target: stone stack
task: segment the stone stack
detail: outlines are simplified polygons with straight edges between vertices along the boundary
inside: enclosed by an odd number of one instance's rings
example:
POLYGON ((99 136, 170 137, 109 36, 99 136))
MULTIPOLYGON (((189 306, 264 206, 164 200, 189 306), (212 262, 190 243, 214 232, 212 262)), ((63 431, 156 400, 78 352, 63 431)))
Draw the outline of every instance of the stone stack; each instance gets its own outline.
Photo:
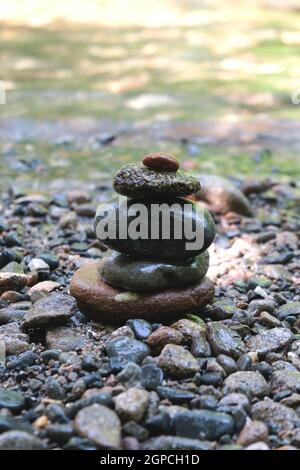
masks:
POLYGON ((207 250, 215 237, 215 226, 211 215, 204 207, 184 198, 201 190, 198 180, 181 172, 177 160, 169 154, 161 153, 153 153, 144 157, 142 164, 133 164, 122 167, 115 176, 113 182, 114 190, 124 197, 99 207, 95 219, 95 230, 99 240, 111 249, 100 262, 94 262, 86 265, 76 272, 71 282, 70 291, 77 300, 79 307, 89 316, 101 322, 122 323, 130 318, 142 318, 152 321, 166 322, 186 313, 196 313, 205 305, 212 301, 214 294, 214 284, 205 276, 208 269, 209 257, 207 250), (175 231, 175 220, 185 221, 192 228, 194 234, 198 229, 202 234, 201 246, 187 244, 193 241, 188 237, 183 226, 181 238, 175 231), (167 238, 162 229, 165 220, 156 218, 155 227, 152 210, 155 204, 170 208, 170 232, 167 238), (139 230, 140 238, 131 235, 129 227, 136 220, 135 228, 139 230), (143 214, 136 212, 137 203, 143 206, 143 214), (116 228, 104 234, 103 226, 116 228), (126 221, 125 232, 124 237, 124 221, 126 221), (158 232, 154 232, 154 228, 158 228, 158 232))

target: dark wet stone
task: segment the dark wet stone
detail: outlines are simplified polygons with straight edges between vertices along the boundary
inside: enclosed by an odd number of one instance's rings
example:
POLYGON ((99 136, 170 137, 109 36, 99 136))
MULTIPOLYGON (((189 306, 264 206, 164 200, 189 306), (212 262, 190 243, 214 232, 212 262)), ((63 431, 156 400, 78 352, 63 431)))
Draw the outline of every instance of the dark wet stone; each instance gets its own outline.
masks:
POLYGON ((202 438, 210 440, 218 439, 224 435, 232 435, 234 430, 234 423, 232 417, 224 413, 221 413, 208 410, 192 410, 194 411, 186 410, 188 411, 177 412, 173 418, 173 426, 175 434, 178 436, 193 438, 202 438))
POLYGON ((0 310, 0 325, 15 321, 19 321, 23 320, 24 316, 25 316, 26 312, 25 310, 19 310, 12 308, 8 307, 0 310))
POLYGON ((70 440, 74 433, 74 429, 72 424, 51 424, 47 426, 46 431, 46 437, 52 441, 60 445, 64 445, 66 443, 70 440))
POLYGON ((22 431, 9 431, 4 433, 0 435, 0 450, 42 450, 45 448, 42 441, 36 437, 26 432, 22 431))
POLYGON ((6 408, 14 412, 20 411, 25 405, 25 399, 22 393, 18 391, 6 389, 1 389, 0 392, 0 408, 6 408))
POLYGON ((129 421, 123 426, 122 430, 125 435, 132 436, 141 441, 145 440, 148 436, 149 434, 147 430, 142 426, 134 421, 129 421))
POLYGON ((48 363, 51 360, 58 360, 61 350, 55 349, 48 349, 50 350, 46 350, 41 353, 41 358, 44 363, 48 363))
POLYGON ((8 369, 16 369, 20 368, 22 369, 28 366, 30 366, 34 364, 37 358, 37 356, 33 351, 29 350, 19 355, 18 357, 10 359, 7 365, 8 369))
POLYGON ((124 229, 127 233, 128 228, 133 221, 137 218, 135 215, 128 215, 129 210, 139 201, 130 199, 127 203, 116 201, 106 205, 101 205, 98 209, 94 225, 97 236, 105 245, 122 253, 128 254, 137 257, 148 258, 153 259, 158 252, 162 259, 178 261, 190 259, 205 251, 213 241, 215 236, 215 225, 212 217, 209 212, 202 206, 198 205, 187 199, 179 198, 171 200, 168 204, 170 208, 174 203, 174 211, 171 212, 170 237, 163 239, 162 226, 156 225, 155 218, 151 217, 151 202, 144 201, 145 210, 147 210, 148 222, 148 228, 143 237, 137 239, 133 239, 128 235, 121 238, 119 227, 119 222, 123 220, 128 221, 124 229), (190 224, 194 231, 201 232, 201 236, 198 236, 199 246, 193 245, 195 238, 188 240, 183 233, 181 237, 175 237, 174 220, 184 221, 184 224, 190 224), (158 239, 151 238, 151 233, 154 229, 158 231, 158 239), (117 229, 112 231, 106 231, 111 226, 117 229), (187 247, 188 242, 191 246, 187 247))
POLYGON ((145 423, 145 427, 148 429, 151 434, 152 435, 167 434, 171 432, 171 426, 170 428, 171 422, 170 417, 167 413, 163 412, 160 413, 155 415, 147 419, 145 423))
POLYGON ((300 315, 300 302, 288 302, 288 303, 281 306, 278 310, 278 317, 281 321, 282 320, 286 319, 286 317, 291 316, 296 316, 300 315))
POLYGON ((196 450, 198 451, 211 450, 212 448, 210 444, 197 439, 193 439, 181 437, 163 435, 158 437, 149 439, 143 444, 142 448, 145 450, 171 450, 169 451, 178 450, 196 450))
POLYGON ((45 391, 48 397, 51 398, 55 400, 60 400, 64 399, 65 395, 64 389, 63 388, 59 383, 58 381, 52 378, 51 378, 46 382, 45 387, 45 391))
POLYGON ((200 190, 200 183, 196 178, 186 175, 180 171, 159 171, 148 168, 141 164, 130 164, 121 168, 116 174, 113 180, 113 188, 118 193, 131 198, 149 198, 147 199, 158 197, 162 198, 176 196, 174 197, 190 195, 200 190))
POLYGON ((59 264, 59 258, 55 255, 51 253, 44 253, 40 255, 39 254, 39 258, 43 260, 49 266, 51 270, 54 270, 58 268, 59 264))
POLYGON ((140 364, 144 358, 150 354, 150 350, 147 345, 139 341, 125 337, 118 337, 108 342, 106 347, 107 353, 110 358, 114 357, 123 358, 128 362, 132 362, 140 364))
POLYGON ((116 378, 121 383, 125 384, 129 387, 135 387, 140 385, 141 381, 141 367, 134 363, 135 362, 130 362, 125 365, 125 366, 118 374, 116 378))
POLYGON ((125 290, 134 291, 157 291, 168 288, 184 287, 195 284, 199 281, 206 275, 209 264, 209 256, 207 250, 190 261, 173 263, 163 262, 159 260, 136 260, 128 255, 114 253, 110 256, 104 257, 99 267, 99 271, 104 281, 111 285, 125 290))
POLYGON ((180 405, 181 404, 190 402, 194 397, 195 399, 195 394, 189 391, 181 389, 164 386, 160 386, 158 387, 157 388, 157 392, 161 398, 163 398, 167 399, 173 403, 176 404, 180 405))
POLYGON ((88 451, 93 451, 97 450, 97 446, 96 446, 89 440, 84 438, 76 437, 78 436, 73 436, 64 447, 64 450, 72 450, 79 451, 77 450, 88 451))
POLYGON ((126 324, 132 329, 137 340, 146 340, 151 333, 152 332, 152 328, 150 323, 144 320, 138 319, 129 319, 126 324))
POLYGON ((191 344, 191 353, 192 353, 194 357, 209 357, 211 354, 211 349, 209 344, 206 338, 204 333, 194 337, 191 344))
POLYGON ((220 355, 216 357, 217 362, 218 362, 228 375, 233 373, 237 371, 238 369, 236 361, 232 358, 223 354, 220 355))
POLYGON ((207 335, 210 345, 214 355, 224 354, 237 358, 242 354, 246 352, 245 346, 239 334, 233 331, 221 322, 212 322, 207 325, 208 330, 207 335))
POLYGON ((162 369, 158 367, 153 364, 147 364, 142 367, 142 371, 141 380, 143 387, 144 387, 148 390, 155 390, 162 383, 164 375, 162 369))

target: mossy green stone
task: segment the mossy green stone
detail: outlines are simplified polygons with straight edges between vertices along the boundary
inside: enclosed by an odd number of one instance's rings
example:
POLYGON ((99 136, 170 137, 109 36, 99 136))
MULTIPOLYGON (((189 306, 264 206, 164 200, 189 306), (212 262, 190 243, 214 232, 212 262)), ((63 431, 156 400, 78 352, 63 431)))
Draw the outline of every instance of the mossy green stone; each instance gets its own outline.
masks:
POLYGON ((201 187, 199 180, 191 176, 187 175, 180 171, 159 171, 148 168, 142 164, 130 164, 121 168, 116 174, 113 180, 113 187, 116 192, 122 195, 132 198, 143 198, 147 199, 158 198, 165 198, 185 196, 193 194, 199 191, 201 187))
POLYGON ((112 286, 131 291, 158 291, 172 287, 176 288, 189 286, 195 284, 201 280, 207 272, 209 264, 209 253, 206 251, 190 261, 169 263, 158 260, 137 260, 127 255, 121 254, 115 252, 109 256, 106 256, 102 261, 99 267, 99 271, 104 281, 112 286))
POLYGON ((176 198, 163 203, 170 210, 168 215, 169 219, 170 232, 166 238, 163 228, 167 221, 166 211, 157 224, 152 215, 153 201, 142 201, 146 214, 141 223, 141 238, 133 238, 130 234, 131 223, 137 220, 138 215, 131 215, 135 204, 142 204, 139 200, 132 199, 112 202, 106 205, 102 205, 98 208, 94 226, 98 239, 108 247, 125 254, 140 258, 178 261, 191 259, 205 251, 213 242, 215 235, 215 224, 209 211, 199 204, 183 198, 176 198), (185 234, 185 227, 191 227, 193 232, 199 231, 198 245, 193 244, 196 240, 185 234), (182 232, 179 238, 174 227, 179 220, 182 225, 182 232), (104 233, 103 226, 113 227, 117 230, 112 231, 108 230, 104 233), (120 230, 120 221, 122 221, 122 229, 126 228, 124 238, 120 230), (153 229, 157 228, 156 237, 153 236, 153 229))

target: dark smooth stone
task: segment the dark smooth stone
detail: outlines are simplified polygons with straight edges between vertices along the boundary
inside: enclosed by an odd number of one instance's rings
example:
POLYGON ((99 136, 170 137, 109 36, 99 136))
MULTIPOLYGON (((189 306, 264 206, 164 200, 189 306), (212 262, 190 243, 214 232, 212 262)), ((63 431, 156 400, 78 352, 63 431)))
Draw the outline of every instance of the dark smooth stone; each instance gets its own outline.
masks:
POLYGON ((15 358, 10 360, 8 364, 7 363, 7 368, 11 369, 24 368, 33 365, 37 357, 37 355, 31 351, 30 350, 21 354, 15 358))
POLYGON ((137 260, 128 255, 116 253, 116 252, 109 256, 104 257, 99 267, 99 271, 104 281, 113 286, 130 291, 157 291, 169 288, 183 287, 195 284, 202 279, 206 275, 209 265, 209 253, 206 251, 190 261, 169 263, 158 260, 137 260))
POLYGON ((140 319, 131 319, 127 321, 127 325, 132 329, 137 340, 146 340, 151 333, 152 332, 152 328, 150 323, 144 320, 140 319))
POLYGON ((180 171, 159 171, 148 168, 141 164, 128 164, 130 165, 123 166, 116 174, 113 180, 113 188, 118 193, 131 198, 146 198, 178 196, 184 196, 193 194, 200 190, 201 186, 198 180, 192 176, 186 175, 180 171))
POLYGON ((140 364, 144 358, 150 354, 150 348, 145 344, 139 341, 125 337, 119 337, 108 342, 106 347, 107 353, 110 358, 115 357, 122 358, 129 362, 134 362, 140 364))
POLYGON ((142 373, 141 380, 143 387, 144 387, 148 390, 154 390, 162 383, 164 376, 162 369, 158 367, 153 364, 147 364, 143 366, 142 367, 142 373))
POLYGON ((143 206, 145 209, 147 220, 140 224, 143 231, 140 238, 136 239, 130 238, 128 232, 132 227, 132 223, 136 224, 140 216, 138 215, 128 215, 130 210, 134 210, 134 204, 139 204, 139 200, 117 201, 112 202, 104 206, 102 205, 98 208, 94 226, 96 234, 99 240, 109 247, 117 251, 137 257, 148 258, 152 259, 158 256, 162 259, 179 261, 190 259, 205 251, 210 246, 214 239, 215 235, 215 225, 212 217, 208 210, 202 206, 186 199, 178 198, 168 202, 169 207, 173 205, 174 211, 170 211, 170 217, 166 211, 164 212, 160 222, 156 223, 156 217, 151 217, 152 201, 143 201, 143 206), (167 224, 167 216, 170 221, 170 236, 166 237, 162 232, 162 218, 167 224), (194 233, 196 230, 198 235, 198 241, 195 237, 188 239, 185 235, 184 227, 191 227, 194 233), (181 221, 182 233, 176 233, 175 229, 179 223, 175 225, 174 221, 181 221), (157 238, 153 238, 153 231, 157 231, 157 238), (124 238, 120 228, 120 221, 122 230, 124 230, 124 238), (187 246, 187 244, 193 244, 193 246, 187 246))
POLYGON ((179 411, 174 417, 172 421, 175 434, 178 436, 193 438, 197 438, 202 437, 209 440, 216 440, 226 434, 232 435, 234 430, 234 422, 231 416, 224 413, 216 412, 208 410, 179 411))
POLYGON ((0 408, 6 408, 14 412, 20 411, 25 405, 25 399, 22 393, 18 391, 6 389, 2 389, 1 391, 0 389, 0 408))
POLYGON ((160 386, 158 388, 157 386, 157 391, 160 397, 163 398, 170 400, 172 403, 180 405, 181 404, 189 402, 194 398, 195 398, 195 394, 186 390, 171 388, 173 387, 160 386))

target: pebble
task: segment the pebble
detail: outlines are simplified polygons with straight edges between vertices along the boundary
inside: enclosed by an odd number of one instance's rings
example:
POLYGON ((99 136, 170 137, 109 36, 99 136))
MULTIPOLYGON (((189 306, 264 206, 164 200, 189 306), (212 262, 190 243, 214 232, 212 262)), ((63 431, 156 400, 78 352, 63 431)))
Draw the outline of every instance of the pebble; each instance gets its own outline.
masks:
POLYGON ((29 339, 28 335, 21 332, 20 327, 16 321, 0 326, 0 341, 4 343, 5 347, 5 352, 6 356, 15 355, 21 354, 29 349, 29 339))
POLYGON ((22 393, 18 391, 6 389, 1 389, 0 392, 0 409, 2 408, 6 408, 10 410, 15 413, 23 409, 25 405, 25 399, 22 393))
POLYGON ((155 390, 162 383, 164 375, 162 369, 153 364, 147 364, 142 366, 141 373, 141 380, 142 386, 146 388, 148 390, 155 390))
POLYGON ((199 371, 200 367, 199 363, 192 355, 192 354, 183 347, 178 345, 168 344, 163 349, 158 359, 157 365, 168 375, 175 378, 186 378, 192 376, 199 371))
POLYGON ((191 346, 191 352, 194 357, 207 357, 211 356, 211 349, 209 344, 206 338, 204 333, 198 335, 194 337, 191 346))
POLYGON ((205 324, 202 320, 198 323, 194 321, 187 319, 184 318, 179 320, 171 325, 172 328, 178 330, 183 336, 185 341, 188 342, 192 342, 193 339, 199 335, 201 335, 206 332, 206 326, 205 324))
POLYGON ((115 357, 124 359, 128 362, 134 362, 140 364, 144 358, 150 354, 150 350, 148 346, 140 341, 132 339, 125 337, 119 337, 108 342, 106 347, 107 353, 110 358, 115 357))
POLYGON ((142 341, 147 339, 151 333, 152 332, 152 328, 150 323, 144 320, 140 319, 131 319, 127 321, 127 325, 131 328, 134 333, 136 339, 142 341))
POLYGON ((66 323, 76 310, 76 300, 72 297, 68 295, 60 293, 52 293, 46 297, 38 300, 26 314, 23 325, 23 329, 27 330, 33 328, 47 328, 47 327, 66 323))
POLYGON ((122 167, 115 175, 113 182, 113 187, 116 192, 130 198, 140 198, 167 197, 169 198, 173 196, 177 197, 184 196, 196 193, 201 187, 199 182, 196 178, 187 175, 179 171, 164 171, 160 172, 156 170, 146 167, 142 164, 130 164, 122 167))
POLYGON ((230 181, 222 177, 214 175, 200 174, 199 179, 201 183, 201 189, 195 195, 196 199, 204 201, 209 204, 210 208, 213 212, 220 213, 234 212, 249 217, 253 217, 253 211, 247 199, 239 189, 230 181))
POLYGON ((51 349, 55 349, 63 351, 73 351, 78 350, 83 348, 87 341, 85 337, 81 335, 77 336, 72 328, 66 327, 59 327, 47 331, 46 338, 46 343, 47 347, 51 349))
POLYGON ((27 284, 27 276, 23 274, 16 273, 10 272, 0 272, 0 295, 7 291, 19 291, 24 288, 27 284))
POLYGON ((118 374, 116 377, 119 382, 129 387, 135 387, 140 385, 141 383, 141 378, 142 372, 141 367, 134 363, 135 362, 130 362, 125 365, 125 366, 118 374))
POLYGON ((162 435, 162 436, 152 438, 146 441, 142 446, 143 450, 165 450, 169 451, 180 450, 200 451, 209 450, 213 450, 210 444, 206 442, 202 441, 198 439, 193 439, 182 437, 162 435))
POLYGON ((172 213, 173 218, 179 220, 183 220, 185 226, 193 226, 193 233, 201 232, 201 243, 194 243, 193 247, 189 247, 195 240, 195 238, 187 237, 184 230, 182 237, 176 237, 176 231, 172 229, 168 237, 163 237, 163 231, 160 229, 157 237, 151 236, 153 230, 157 230, 156 217, 151 217, 153 201, 143 201, 144 210, 148 218, 147 225, 147 233, 150 236, 136 238, 129 235, 125 238, 120 235, 119 224, 121 220, 126 221, 126 227, 123 222, 123 228, 127 233, 130 225, 136 218, 130 213, 132 207, 139 201, 135 199, 129 199, 127 204, 117 200, 98 207, 97 213, 94 224, 95 232, 99 241, 108 247, 119 252, 139 258, 143 260, 149 259, 153 260, 153 253, 160 253, 159 261, 167 260, 172 262, 187 261, 201 254, 210 246, 214 239, 216 230, 214 221, 209 211, 205 208, 187 199, 181 199, 179 198, 172 201, 173 208, 172 213), (104 221, 106 226, 114 226, 116 230, 112 231, 103 230, 104 221))
POLYGON ((273 328, 250 338, 246 343, 248 351, 256 351, 256 352, 264 355, 270 352, 274 352, 283 349, 287 346, 292 342, 294 336, 292 332, 288 329, 284 328, 273 328))
POLYGON ((8 307, 0 310, 0 325, 1 325, 16 321, 22 321, 27 311, 23 310, 19 310, 12 308, 8 307))
POLYGON ((278 370, 273 373, 270 379, 270 387, 273 394, 287 390, 290 390, 296 392, 300 392, 300 371, 278 370))
POLYGON ((75 429, 78 434, 88 439, 98 447, 106 449, 118 449, 121 445, 121 423, 116 413, 105 406, 98 404, 94 404, 84 408, 77 413, 75 420, 75 429))
POLYGON ((39 258, 33 258, 28 264, 28 269, 29 267, 30 271, 47 271, 50 269, 48 264, 46 262, 39 258))
POLYGON ((263 422, 254 420, 252 421, 248 420, 238 436, 237 443, 245 447, 258 442, 266 442, 268 439, 268 428, 263 422))
POLYGON ((41 440, 29 433, 22 431, 13 430, 12 431, 5 432, 0 435, 0 450, 44 450, 45 448, 43 443, 41 440))
POLYGON ((225 354, 232 357, 236 359, 242 354, 246 352, 245 346, 239 334, 233 331, 221 322, 212 322, 207 325, 207 336, 213 353, 216 357, 221 354, 225 354))
POLYGON ((300 302, 289 302, 279 307, 278 312, 277 312, 279 320, 283 320, 287 317, 291 315, 293 316, 297 316, 300 315, 300 302))
POLYGON ((238 368, 236 361, 232 358, 223 354, 220 355, 216 357, 217 362, 218 362, 228 375, 233 374, 231 373, 237 372, 238 368))
POLYGON ((176 413, 172 421, 175 435, 191 438, 198 438, 212 440, 218 439, 224 435, 232 435, 234 430, 234 423, 232 417, 224 413, 216 412, 208 410, 187 410, 176 413))
POLYGON ((155 354, 159 354, 166 344, 175 344, 180 345, 183 339, 183 335, 179 331, 167 326, 162 326, 153 332, 148 336, 147 343, 153 352, 155 354))
POLYGON ((157 388, 157 392, 161 398, 166 399, 175 404, 181 405, 182 404, 190 402, 191 400, 195 398, 195 394, 194 393, 187 390, 176 388, 169 387, 165 386, 158 386, 157 388))
POLYGON ((284 405, 275 402, 268 398, 264 400, 254 404, 252 410, 252 418, 263 422, 266 424, 271 434, 272 433, 278 433, 278 432, 291 430, 300 426, 300 419, 296 412, 292 409, 284 405))
POLYGON ((148 168, 158 171, 171 171, 176 172, 179 168, 179 162, 171 154, 160 152, 156 152, 145 155, 142 160, 143 164, 148 168))
POLYGON ((127 435, 135 437, 137 440, 141 441, 145 440, 148 436, 149 434, 147 430, 142 426, 141 425, 134 421, 129 421, 123 426, 122 431, 127 435))
POLYGON ((101 264, 99 266, 99 272, 106 283, 112 286, 122 289, 135 292, 155 291, 189 286, 204 278, 207 272, 209 265, 209 255, 207 251, 203 251, 205 252, 188 261, 182 262, 170 262, 158 260, 141 260, 135 259, 125 254, 114 252, 108 256, 103 257, 101 264))
POLYGON ((228 392, 240 392, 248 394, 248 393, 252 396, 262 396, 268 394, 268 385, 265 379, 259 372, 247 371, 239 371, 232 374, 225 379, 224 384, 228 392))
POLYGON ((48 281, 43 281, 36 284, 30 288, 29 293, 31 300, 33 303, 47 296, 51 292, 57 289, 61 286, 58 282, 47 280, 48 281))
POLYGON ((56 400, 60 400, 64 399, 65 395, 65 393, 62 386, 60 385, 58 381, 52 378, 48 380, 47 381, 45 385, 45 392, 48 397, 53 399, 56 400))
POLYGON ((29 350, 12 359, 7 363, 7 367, 10 369, 22 369, 28 366, 30 366, 34 364, 37 358, 37 356, 33 351, 29 350))
POLYGON ((147 409, 149 401, 149 394, 146 390, 135 388, 131 388, 126 391, 118 395, 114 398, 116 411, 123 421, 131 421, 131 420, 139 422, 143 417, 147 409))

